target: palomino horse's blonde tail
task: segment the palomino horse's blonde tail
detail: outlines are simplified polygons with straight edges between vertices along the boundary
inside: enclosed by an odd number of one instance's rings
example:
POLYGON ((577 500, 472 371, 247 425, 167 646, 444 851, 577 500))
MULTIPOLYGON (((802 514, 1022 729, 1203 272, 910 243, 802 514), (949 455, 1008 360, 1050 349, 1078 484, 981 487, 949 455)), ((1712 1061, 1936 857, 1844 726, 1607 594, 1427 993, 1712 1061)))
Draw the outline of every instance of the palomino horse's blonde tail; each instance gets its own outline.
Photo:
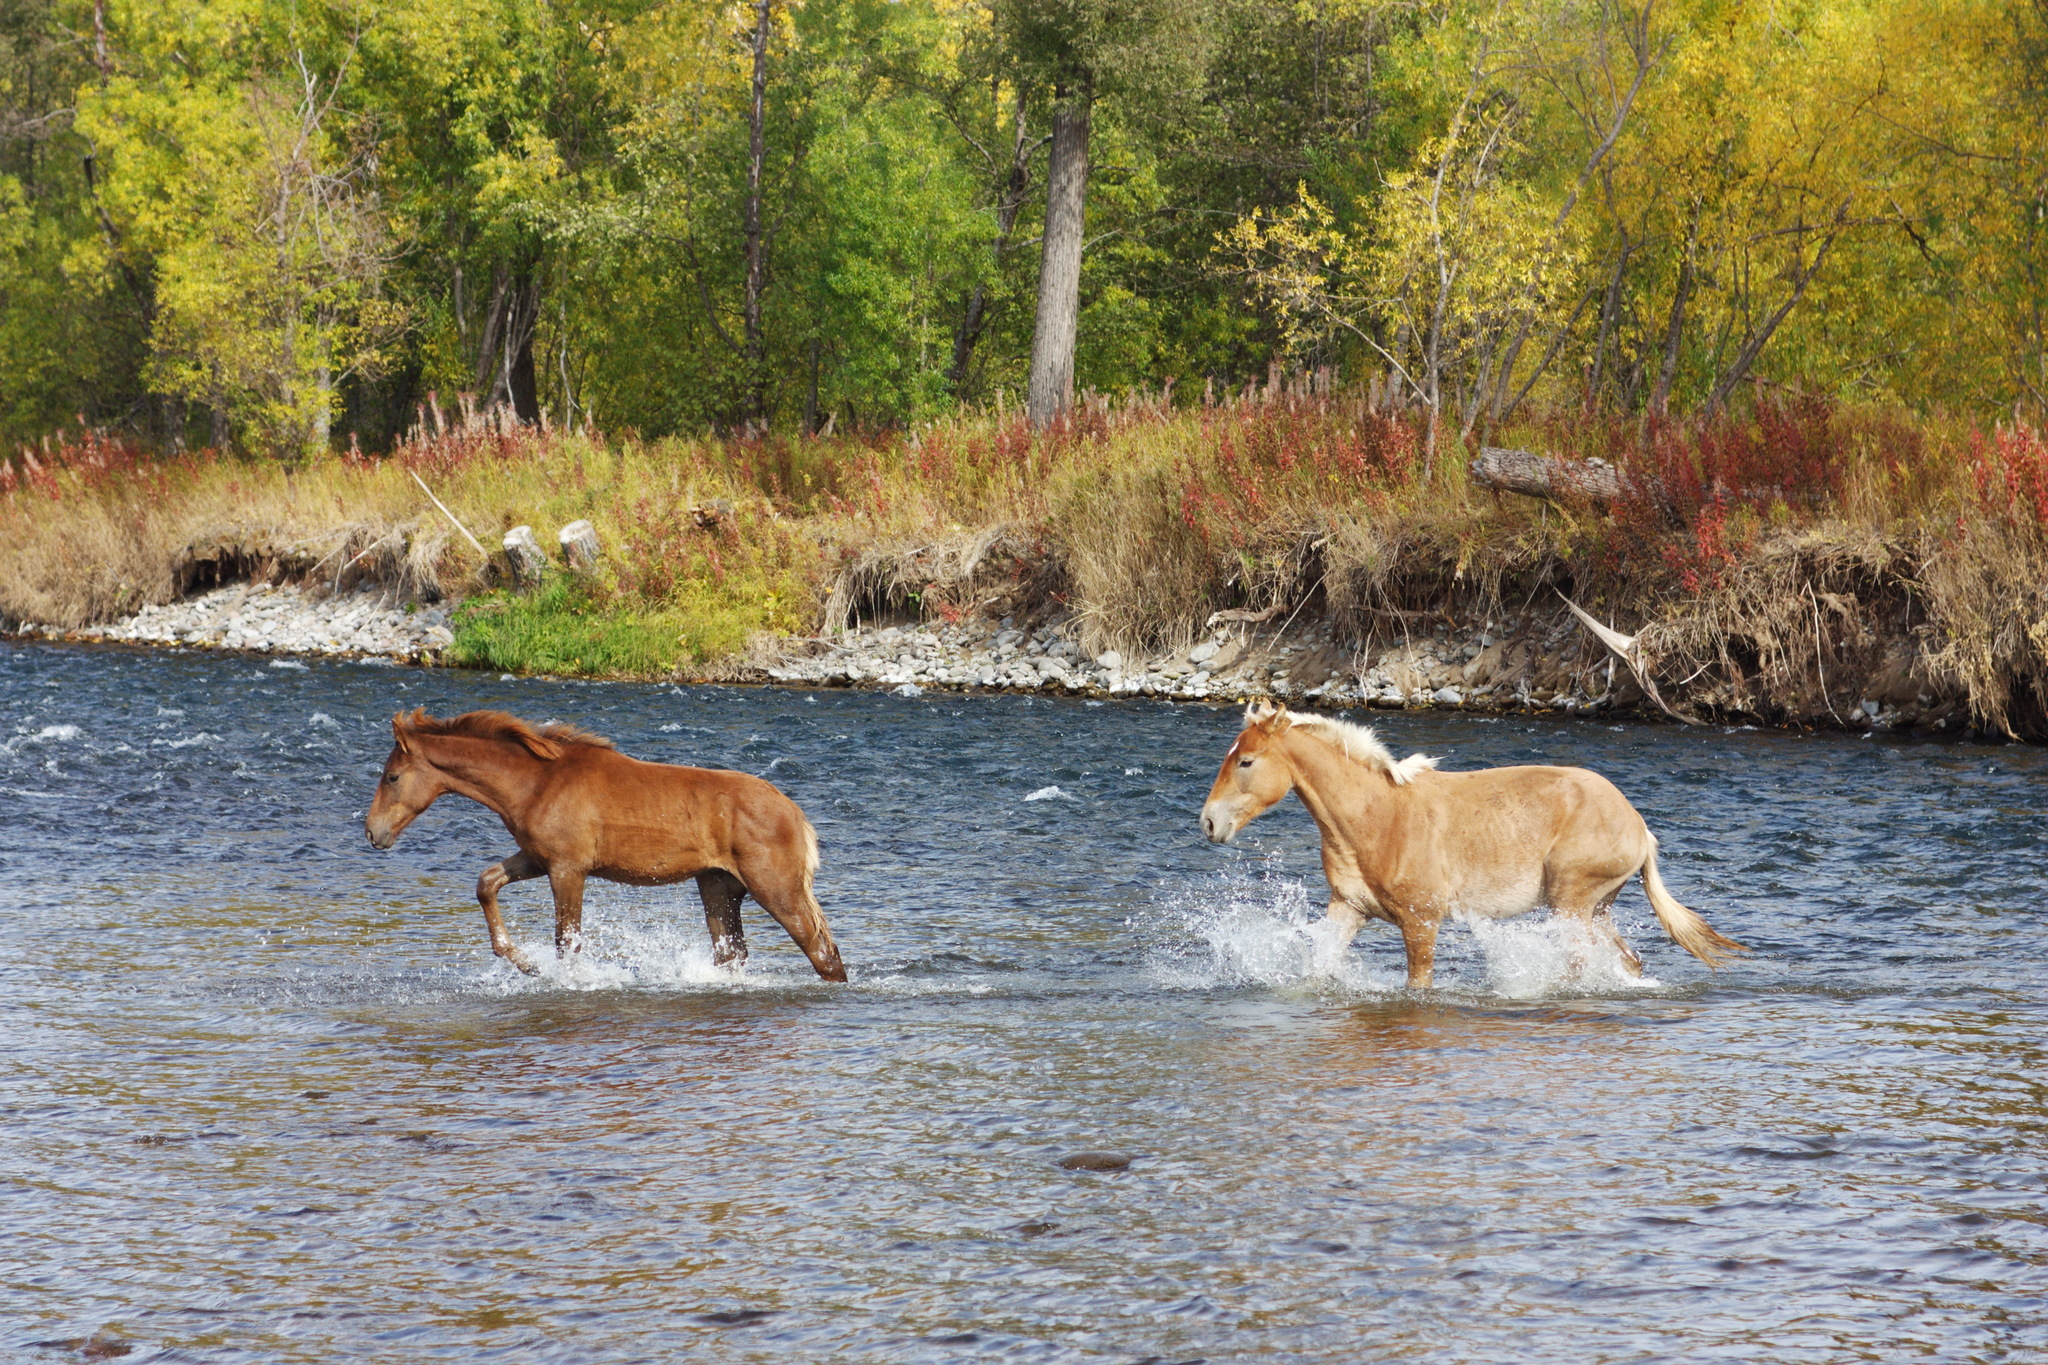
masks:
POLYGON ((1650 850, 1641 869, 1641 876, 1646 895, 1659 922, 1674 942, 1710 967, 1718 969, 1728 954, 1748 951, 1742 945, 1713 929, 1702 916, 1680 903, 1669 893, 1659 874, 1657 864, 1657 839, 1650 834, 1650 850))

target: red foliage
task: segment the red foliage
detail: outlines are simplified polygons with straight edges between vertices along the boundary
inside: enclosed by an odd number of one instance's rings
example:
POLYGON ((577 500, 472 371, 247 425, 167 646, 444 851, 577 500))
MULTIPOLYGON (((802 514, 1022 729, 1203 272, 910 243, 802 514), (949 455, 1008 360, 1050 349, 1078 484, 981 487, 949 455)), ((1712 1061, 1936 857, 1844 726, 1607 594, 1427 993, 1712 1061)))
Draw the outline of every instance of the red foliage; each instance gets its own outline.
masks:
POLYGON ((2048 532, 2048 446, 2039 430, 2024 425, 1999 428, 1989 439, 1979 432, 1973 436, 1974 478, 1979 504, 1992 515, 2019 525, 2030 525, 2037 532, 2048 532))

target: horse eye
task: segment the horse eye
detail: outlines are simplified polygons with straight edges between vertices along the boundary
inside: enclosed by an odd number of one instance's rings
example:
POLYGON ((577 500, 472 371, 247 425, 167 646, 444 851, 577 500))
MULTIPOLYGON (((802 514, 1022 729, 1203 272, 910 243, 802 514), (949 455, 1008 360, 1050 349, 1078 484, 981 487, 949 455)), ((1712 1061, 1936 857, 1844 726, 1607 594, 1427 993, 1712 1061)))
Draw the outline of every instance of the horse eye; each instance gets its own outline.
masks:
POLYGON ((1245 758, 1240 760, 1239 768, 1246 768, 1252 766, 1255 761, 1253 758, 1245 758))

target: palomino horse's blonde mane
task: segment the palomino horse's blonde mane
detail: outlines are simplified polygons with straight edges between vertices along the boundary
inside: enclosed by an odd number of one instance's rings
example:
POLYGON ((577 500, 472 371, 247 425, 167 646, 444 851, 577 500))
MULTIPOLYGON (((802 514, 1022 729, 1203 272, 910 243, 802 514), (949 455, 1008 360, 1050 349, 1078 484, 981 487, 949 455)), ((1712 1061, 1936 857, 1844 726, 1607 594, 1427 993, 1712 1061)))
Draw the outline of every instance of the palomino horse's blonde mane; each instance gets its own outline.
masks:
POLYGON ((434 718, 420 708, 400 718, 405 731, 430 736, 453 736, 506 741, 523 745, 540 757, 552 759, 554 746, 571 745, 608 749, 616 748, 612 741, 570 724, 551 722, 537 727, 511 714, 494 710, 475 711, 447 718, 434 718))
MULTIPOLYGON (((1397 761, 1372 728, 1317 714, 1288 712, 1279 707, 1279 713, 1288 715, 1290 726, 1334 748, 1360 766, 1386 774, 1396 785, 1406 785, 1419 772, 1436 768, 1439 759, 1418 753, 1397 761)), ((1247 710, 1247 724, 1259 718, 1259 713, 1247 710)))

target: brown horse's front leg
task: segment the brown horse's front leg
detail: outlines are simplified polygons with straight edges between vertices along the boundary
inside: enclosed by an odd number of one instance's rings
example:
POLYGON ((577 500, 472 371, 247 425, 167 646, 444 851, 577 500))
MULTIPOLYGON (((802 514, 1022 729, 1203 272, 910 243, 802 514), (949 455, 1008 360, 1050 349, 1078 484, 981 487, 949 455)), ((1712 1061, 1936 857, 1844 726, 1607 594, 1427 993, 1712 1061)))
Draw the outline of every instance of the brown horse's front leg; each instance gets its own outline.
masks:
POLYGON ((556 869, 549 872, 556 908, 556 944, 558 957, 581 952, 582 897, 586 874, 582 869, 556 869))
POLYGON ((1432 986, 1435 948, 1440 925, 1436 920, 1408 914, 1398 916, 1397 923, 1403 938, 1408 968, 1408 985, 1410 989, 1427 989, 1432 986))
POLYGON ((479 878, 476 895, 485 916, 494 953, 506 959, 521 971, 529 975, 538 975, 538 970, 512 944, 498 905, 498 893, 509 883, 546 876, 546 868, 522 851, 485 869, 479 878))
POLYGON ((745 885, 731 873, 718 869, 709 869, 696 878, 704 909, 707 928, 712 938, 714 966, 736 966, 744 965, 748 955, 740 914, 741 903, 746 893, 745 885))

